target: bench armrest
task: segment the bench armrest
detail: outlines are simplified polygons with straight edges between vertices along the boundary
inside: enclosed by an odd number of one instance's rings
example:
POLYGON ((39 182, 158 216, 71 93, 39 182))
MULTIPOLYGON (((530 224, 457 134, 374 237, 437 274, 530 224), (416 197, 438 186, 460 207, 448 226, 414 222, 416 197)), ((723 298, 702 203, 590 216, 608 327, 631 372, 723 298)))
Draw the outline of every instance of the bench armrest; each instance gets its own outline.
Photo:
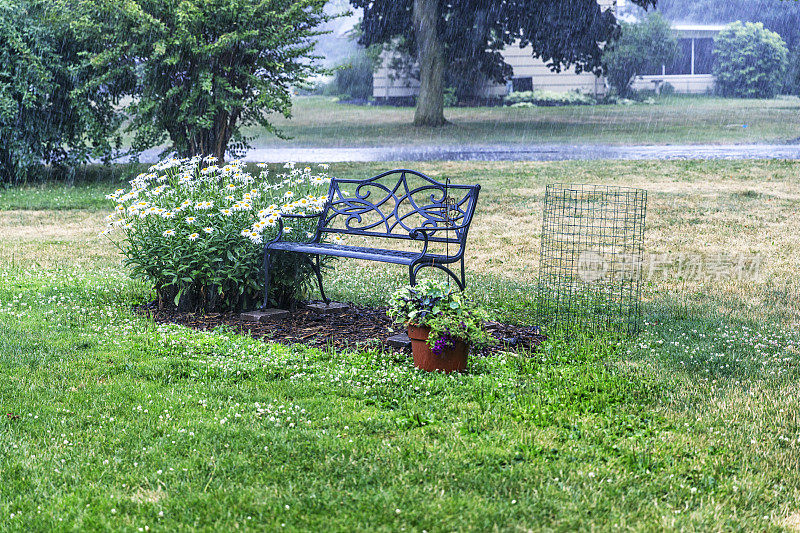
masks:
POLYGON ((431 229, 425 228, 415 228, 409 232, 409 236, 411 239, 418 240, 419 235, 422 235, 423 239, 423 248, 420 254, 420 257, 424 256, 427 251, 429 243, 429 238, 428 231, 435 231, 432 227, 431 229))

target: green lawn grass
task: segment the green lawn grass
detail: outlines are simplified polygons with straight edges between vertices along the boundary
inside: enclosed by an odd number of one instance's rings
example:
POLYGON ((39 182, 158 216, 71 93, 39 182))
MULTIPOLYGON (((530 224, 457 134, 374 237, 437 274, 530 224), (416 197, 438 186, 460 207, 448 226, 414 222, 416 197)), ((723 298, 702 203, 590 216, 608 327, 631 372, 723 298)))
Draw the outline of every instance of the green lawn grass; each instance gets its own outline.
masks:
MULTIPOLYGON (((649 280, 645 296, 645 333, 633 339, 555 332, 536 354, 472 358, 468 373, 455 377, 416 372, 406 356, 359 350, 339 352, 267 344, 223 330, 199 332, 175 326, 159 326, 131 312, 131 305, 151 298, 147 286, 128 279, 113 246, 95 236, 103 225, 102 197, 119 184, 49 185, 6 190, 0 200, 0 531, 87 530, 339 530, 343 531, 560 530, 790 530, 800 524, 800 413, 797 384, 800 377, 799 226, 795 211, 800 195, 800 163, 779 161, 690 162, 430 163, 416 166, 428 173, 484 185, 471 239, 468 274, 472 293, 506 321, 529 322, 544 183, 572 180, 646 186, 650 192, 647 250, 653 253, 713 253, 747 250, 765 254, 761 280, 687 280, 670 277, 649 280)), ((404 283, 402 269, 341 261, 327 281, 332 295, 341 300, 380 304, 390 288, 404 283)), ((378 171, 380 165, 333 165, 335 176, 364 176, 378 171)))
POLYGON ((343 147, 364 146, 445 146, 479 144, 593 143, 612 144, 783 143, 800 139, 800 99, 793 97, 764 100, 678 95, 658 98, 655 104, 611 105, 520 108, 501 107, 447 108, 444 114, 451 124, 443 128, 421 128, 412 126, 414 108, 339 104, 333 97, 295 97, 292 118, 275 117, 274 123, 292 139, 282 140, 257 128, 245 129, 246 134, 254 137, 253 144, 257 148, 291 146, 343 147))

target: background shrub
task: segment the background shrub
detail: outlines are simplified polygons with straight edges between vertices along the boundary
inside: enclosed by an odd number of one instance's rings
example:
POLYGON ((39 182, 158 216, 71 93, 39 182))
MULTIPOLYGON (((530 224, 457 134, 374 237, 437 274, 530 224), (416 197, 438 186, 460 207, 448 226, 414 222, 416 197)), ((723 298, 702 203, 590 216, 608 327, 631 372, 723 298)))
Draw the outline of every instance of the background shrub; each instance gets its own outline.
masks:
POLYGON ((504 104, 511 106, 523 107, 532 106, 549 106, 572 105, 587 105, 594 104, 595 100, 592 96, 575 91, 565 92, 557 92, 535 89, 532 91, 520 91, 511 93, 504 98, 504 104))
MULTIPOLYGON (((130 190, 119 189, 107 197, 116 202, 115 213, 109 216, 109 228, 104 233, 120 229, 123 237, 118 244, 134 276, 149 281, 157 292, 160 307, 173 308, 183 311, 226 311, 253 308, 260 302, 263 288, 263 243, 276 237, 282 215, 289 213, 309 214, 319 212, 327 199, 323 194, 329 179, 325 173, 314 174, 309 166, 301 170, 287 164, 287 172, 269 179, 266 169, 256 177, 246 172, 243 164, 236 162, 218 167, 212 158, 196 158, 164 161, 132 180, 130 190)), ((271 299, 280 307, 304 296, 311 285, 311 269, 299 254, 275 254, 271 267, 271 299)), ((284 238, 288 240, 305 240, 312 236, 318 219, 287 219, 284 238)))
POLYGON ((716 80, 716 90, 720 95, 750 98, 771 98, 775 96, 783 83, 787 62, 788 51, 784 42, 778 34, 764 28, 762 23, 743 23, 738 21, 729 25, 716 36, 713 53, 715 60, 713 70, 716 80))
POLYGON ((628 96, 630 92, 630 86, 635 76, 641 75, 662 65, 672 63, 677 53, 677 40, 671 31, 670 24, 657 13, 652 13, 640 22, 634 23, 622 23, 620 37, 608 45, 603 53, 602 62, 604 72, 607 80, 620 96, 628 96))
POLYGON ((372 98, 373 88, 373 61, 364 51, 360 51, 351 57, 347 63, 338 69, 332 82, 330 91, 340 96, 360 100, 368 100, 372 98))
POLYGON ((789 52, 789 59, 783 87, 786 94, 800 95, 800 46, 789 52))
POLYGON ((675 93, 675 88, 671 83, 667 82, 665 82, 660 86, 659 90, 659 94, 664 96, 668 96, 676 94, 675 93))
POLYGON ((86 163, 92 158, 108 159, 121 142, 117 129, 123 118, 114 108, 120 94, 118 85, 107 83, 102 87, 91 87, 85 83, 97 75, 97 69, 87 57, 89 43, 72 22, 69 14, 60 9, 57 2, 38 0, 8 0, 0 2, 0 184, 25 181, 40 173, 42 163, 54 165, 61 171, 86 163))

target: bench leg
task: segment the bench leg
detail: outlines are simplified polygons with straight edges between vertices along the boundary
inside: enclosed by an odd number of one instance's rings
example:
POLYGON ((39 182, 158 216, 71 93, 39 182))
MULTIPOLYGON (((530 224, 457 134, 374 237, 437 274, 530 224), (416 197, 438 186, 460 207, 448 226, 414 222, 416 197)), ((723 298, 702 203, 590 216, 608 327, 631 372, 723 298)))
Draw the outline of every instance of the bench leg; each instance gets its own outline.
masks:
MULTIPOLYGON (((294 261, 294 265, 293 282, 295 288, 298 284, 300 266, 298 261, 294 261)), ((297 306, 297 299, 293 297, 290 302, 289 307, 290 312, 295 313, 297 306)))
POLYGON ((270 256, 269 249, 265 247, 264 258, 264 272, 265 276, 264 287, 264 300, 261 309, 264 310, 268 308, 268 304, 270 281, 270 256))
POLYGON ((461 277, 459 278, 451 269, 444 265, 438 264, 419 263, 415 265, 413 264, 409 266, 410 285, 416 285, 416 276, 419 270, 424 267, 429 267, 436 268, 445 272, 457 285, 462 292, 465 288, 465 276, 464 263, 462 258, 461 265, 461 277))
POLYGON ((327 305, 331 303, 331 299, 325 296, 325 289, 322 288, 322 271, 319 265, 319 255, 317 255, 317 260, 315 264, 312 260, 311 266, 314 267, 314 272, 317 276, 317 283, 319 286, 319 292, 322 296, 322 301, 327 305))
POLYGON ((314 261, 307 257, 314 272, 317 278, 319 288, 322 298, 326 305, 330 303, 331 299, 327 298, 324 292, 322 276, 321 275, 320 256, 317 254, 314 261))

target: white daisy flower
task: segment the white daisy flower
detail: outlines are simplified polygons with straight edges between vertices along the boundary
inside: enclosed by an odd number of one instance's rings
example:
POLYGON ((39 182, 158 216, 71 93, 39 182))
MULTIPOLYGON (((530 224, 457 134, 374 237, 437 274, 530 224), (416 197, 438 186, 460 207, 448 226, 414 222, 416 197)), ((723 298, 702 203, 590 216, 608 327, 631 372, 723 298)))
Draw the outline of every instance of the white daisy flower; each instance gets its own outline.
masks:
POLYGON ((163 236, 168 237, 170 237, 175 236, 176 232, 174 231, 176 230, 170 229, 163 232, 163 236))
POLYGON ((190 241, 194 241, 198 239, 200 235, 198 234, 200 233, 193 233, 189 235, 188 238, 190 241))

